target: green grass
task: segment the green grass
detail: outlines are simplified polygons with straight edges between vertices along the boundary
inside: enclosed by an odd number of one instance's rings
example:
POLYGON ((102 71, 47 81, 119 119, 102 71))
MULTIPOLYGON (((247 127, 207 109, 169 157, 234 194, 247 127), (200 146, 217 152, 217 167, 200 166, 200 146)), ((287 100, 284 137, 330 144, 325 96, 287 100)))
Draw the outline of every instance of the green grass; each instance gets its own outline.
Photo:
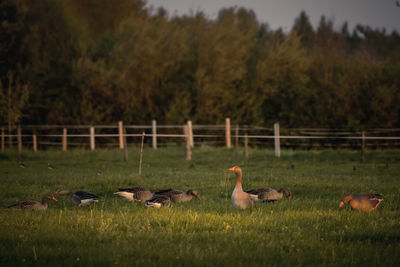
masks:
POLYGON ((118 150, 77 151, 61 152, 56 151, 16 153, 12 152, 0 153, 0 266, 33 265, 69 266, 74 265, 104 266, 115 265, 169 266, 173 265, 202 266, 299 266, 343 266, 347 265, 370 266, 398 266, 400 262, 400 154, 398 150, 367 151, 365 163, 359 163, 360 153, 356 151, 337 150, 319 151, 282 151, 282 158, 274 158, 273 151, 252 149, 248 160, 244 160, 241 152, 237 161, 233 150, 204 147, 193 149, 194 168, 189 168, 190 162, 184 161, 184 148, 162 148, 155 151, 149 148, 144 150, 142 177, 138 177, 138 149, 129 150, 129 162, 123 162, 123 152, 118 150), (147 208, 139 203, 133 204, 113 194, 118 187, 140 185, 151 188, 198 189, 202 198, 201 202, 195 199, 188 203, 172 204, 171 208, 155 209, 147 208), (252 210, 234 210, 230 201, 230 196, 235 184, 235 174, 224 171, 236 164, 243 169, 244 188, 267 186, 278 189, 284 186, 291 189, 293 198, 290 202, 285 199, 275 204, 259 204, 252 210), (39 200, 45 194, 52 193, 59 189, 86 189, 100 196, 100 202, 90 207, 75 207, 68 198, 58 197, 59 202, 50 202, 46 212, 36 211, 8 210, 6 206, 20 201, 32 199, 39 200), (353 211, 347 206, 339 210, 340 199, 344 193, 381 193, 385 199, 377 211, 368 213, 353 211), (28 166, 24 169, 18 167, 19 157, 28 166), (47 170, 47 161, 57 168, 53 171, 47 170), (104 171, 100 177, 95 174, 100 167, 104 171), (291 162, 295 163, 295 170, 290 169, 291 162))

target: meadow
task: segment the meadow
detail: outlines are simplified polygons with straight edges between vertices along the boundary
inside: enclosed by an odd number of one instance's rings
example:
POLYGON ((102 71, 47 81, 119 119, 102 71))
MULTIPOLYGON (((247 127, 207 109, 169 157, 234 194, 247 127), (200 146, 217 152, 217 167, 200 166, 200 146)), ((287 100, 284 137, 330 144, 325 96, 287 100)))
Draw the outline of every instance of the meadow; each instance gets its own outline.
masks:
POLYGON ((20 155, 15 152, 0 152, 0 266, 46 265, 59 266, 81 265, 90 266, 120 265, 125 266, 309 266, 377 266, 400 266, 400 150, 377 150, 365 152, 365 163, 360 163, 360 152, 348 150, 327 150, 315 151, 283 150, 280 158, 274 157, 272 150, 251 148, 247 161, 240 150, 237 157, 232 149, 203 147, 194 149, 191 162, 184 160, 184 149, 179 146, 155 150, 146 147, 143 156, 142 176, 138 175, 139 149, 129 148, 129 161, 123 161, 123 152, 117 149, 89 151, 81 150, 61 151, 24 152, 20 155), (146 207, 141 203, 131 203, 113 193, 119 188, 135 185, 161 189, 173 188, 182 190, 193 189, 199 190, 202 200, 194 199, 187 203, 172 204, 170 208, 155 209, 146 207), (283 199, 276 203, 261 203, 249 210, 236 210, 231 206, 230 197, 235 184, 235 175, 225 170, 236 165, 243 169, 243 187, 247 189, 266 186, 274 188, 287 187, 292 191, 292 200, 283 199), (52 193, 59 189, 79 190, 85 189, 99 195, 100 201, 91 207, 75 207, 67 197, 57 196, 58 202, 50 202, 47 211, 9 210, 7 206, 23 200, 41 200, 42 196, 52 193), (385 198, 378 210, 367 213, 351 210, 349 206, 337 208, 341 198, 344 193, 381 193, 385 198), (20 159, 26 164, 26 168, 17 167, 20 159), (48 161, 55 166, 54 171, 47 169, 48 161), (97 175, 98 169, 102 169, 102 175, 97 175))

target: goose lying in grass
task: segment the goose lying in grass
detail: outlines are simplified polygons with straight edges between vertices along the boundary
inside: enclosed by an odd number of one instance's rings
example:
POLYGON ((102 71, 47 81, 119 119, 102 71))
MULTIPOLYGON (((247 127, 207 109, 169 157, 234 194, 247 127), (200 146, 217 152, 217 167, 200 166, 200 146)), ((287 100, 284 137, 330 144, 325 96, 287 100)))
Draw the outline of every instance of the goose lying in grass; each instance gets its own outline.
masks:
POLYGON ((159 208, 165 206, 165 207, 169 207, 171 202, 170 198, 167 196, 154 194, 153 197, 146 201, 145 207, 152 207, 159 208))
POLYGON ((137 201, 140 202, 144 202, 150 199, 154 194, 155 190, 150 190, 146 188, 138 186, 134 186, 136 187, 125 188, 121 188, 117 189, 120 191, 113 193, 119 195, 133 202, 137 201))
POLYGON ((8 206, 8 208, 18 208, 22 209, 41 210, 46 210, 48 206, 48 200, 58 201, 57 200, 53 195, 47 195, 42 198, 42 202, 40 202, 32 200, 22 202, 8 206))
POLYGON ((240 167, 235 166, 235 167, 230 168, 229 171, 231 171, 235 173, 237 178, 236 185, 233 192, 231 197, 232 205, 236 208, 243 209, 251 207, 255 204, 253 200, 248 193, 244 192, 242 186, 242 171, 240 167))
POLYGON ((383 199, 383 197, 379 194, 361 194, 353 197, 353 195, 351 194, 347 194, 342 197, 339 207, 342 207, 344 204, 349 203, 352 209, 354 209, 364 211, 369 211, 377 209, 377 208, 383 199))
POLYGON ((247 190, 244 192, 248 193, 253 200, 265 202, 274 202, 278 200, 282 199, 284 193, 288 200, 292 199, 291 198, 291 194, 290 190, 286 188, 282 188, 277 191, 277 190, 270 188, 258 188, 256 189, 247 190))
POLYGON ((74 204, 78 206, 87 206, 92 204, 96 202, 98 202, 98 197, 92 193, 84 190, 79 190, 74 192, 67 190, 59 190, 54 193, 56 195, 69 195, 69 196, 74 204))
POLYGON ((166 189, 168 190, 164 190, 156 191, 155 194, 159 195, 163 195, 168 197, 170 198, 172 202, 186 202, 191 200, 193 196, 198 199, 201 200, 200 196, 198 192, 198 191, 190 189, 186 192, 180 190, 170 189, 166 189))
POLYGON ((48 169, 50 170, 54 170, 55 169, 54 166, 49 163, 48 164, 48 169))

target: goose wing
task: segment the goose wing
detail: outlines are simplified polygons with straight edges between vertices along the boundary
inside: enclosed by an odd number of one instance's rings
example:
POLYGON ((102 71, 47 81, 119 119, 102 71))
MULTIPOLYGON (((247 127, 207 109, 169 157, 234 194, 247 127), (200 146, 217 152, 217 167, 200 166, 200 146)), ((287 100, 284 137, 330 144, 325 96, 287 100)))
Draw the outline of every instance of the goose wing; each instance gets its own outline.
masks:
POLYGON ((257 189, 252 189, 244 191, 249 194, 251 194, 258 195, 262 193, 268 192, 274 189, 268 188, 255 188, 257 189))
POLYGON ((268 196, 272 194, 276 193, 278 192, 274 189, 270 188, 255 188, 257 189, 252 189, 245 191, 247 193, 253 195, 264 196, 268 196))
POLYGON ((155 192, 155 194, 160 195, 170 196, 182 194, 184 193, 183 191, 172 189, 169 189, 165 190, 160 190, 155 192))
POLYGON ((84 190, 80 190, 73 193, 73 195, 75 195, 77 197, 81 200, 90 199, 97 199, 98 197, 92 193, 84 190))
POLYGON ((41 203, 38 202, 36 201, 31 200, 33 201, 26 201, 18 203, 8 206, 8 208, 30 208, 35 206, 41 203))
POLYGON ((258 197, 261 200, 278 200, 282 198, 282 194, 275 190, 276 189, 268 188, 264 188, 259 192, 258 197))
POLYGON ((359 198, 369 200, 373 200, 382 201, 383 199, 382 195, 378 194, 362 194, 364 195, 356 196, 359 198))

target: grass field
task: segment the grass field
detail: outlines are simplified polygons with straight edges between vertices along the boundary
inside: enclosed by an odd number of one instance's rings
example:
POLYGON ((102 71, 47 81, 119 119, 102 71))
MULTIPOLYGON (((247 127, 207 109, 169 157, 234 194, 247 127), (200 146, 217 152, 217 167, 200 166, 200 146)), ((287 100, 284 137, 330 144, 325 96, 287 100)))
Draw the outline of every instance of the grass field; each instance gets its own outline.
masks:
POLYGON ((128 162, 123 162, 123 152, 118 150, 74 151, 65 152, 51 151, 34 153, 26 152, 20 156, 15 152, 0 153, 0 266, 37 265, 67 266, 72 265, 95 266, 121 265, 164 266, 330 266, 377 266, 400 266, 400 150, 368 151, 365 157, 366 163, 360 164, 360 152, 341 150, 317 151, 282 151, 282 158, 274 158, 273 151, 252 149, 248 160, 243 159, 241 152, 237 161, 233 150, 203 147, 194 149, 193 158, 194 168, 189 168, 190 163, 184 160, 184 148, 144 149, 142 176, 138 176, 138 150, 130 149, 128 162), (117 187, 140 185, 150 188, 197 189, 202 197, 201 201, 194 199, 188 203, 172 204, 170 208, 152 209, 138 203, 133 204, 114 194, 117 187), (267 186, 278 189, 284 186, 291 189, 293 197, 291 201, 284 199, 274 204, 259 204, 251 210, 234 210, 229 199, 235 184, 235 175, 225 170, 235 165, 243 168, 243 185, 245 189, 267 186), (69 199, 59 196, 57 202, 50 202, 46 212, 37 211, 11 210, 5 208, 11 204, 29 199, 40 200, 44 194, 52 193, 59 189, 86 189, 98 195, 101 201, 90 207, 75 207, 69 199), (369 213, 352 211, 348 205, 339 210, 338 205, 343 193, 381 193, 385 199, 377 210, 369 213), (19 156, 26 165, 25 169, 18 167, 19 156), (47 162, 51 162, 56 168, 52 171, 47 169, 47 162), (99 177, 96 173, 99 167, 104 171, 99 177), (289 168, 293 161, 295 169, 289 168))

